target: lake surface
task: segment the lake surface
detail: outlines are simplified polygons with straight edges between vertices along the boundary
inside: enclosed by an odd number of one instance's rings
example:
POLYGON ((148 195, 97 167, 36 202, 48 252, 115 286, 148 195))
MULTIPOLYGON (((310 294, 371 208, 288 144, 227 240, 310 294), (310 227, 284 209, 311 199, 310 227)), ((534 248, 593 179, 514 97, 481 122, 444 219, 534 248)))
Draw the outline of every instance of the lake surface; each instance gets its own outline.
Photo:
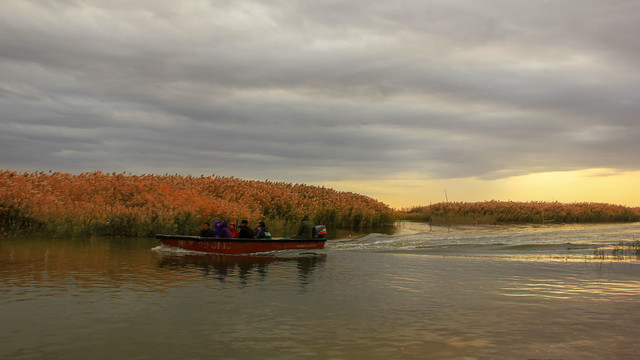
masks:
POLYGON ((404 221, 392 234, 371 234, 355 239, 343 238, 328 241, 326 249, 303 253, 285 252, 256 256, 224 256, 189 254, 161 248, 154 239, 58 239, 32 238, 0 239, 0 359, 495 359, 633 359, 640 355, 640 250, 640 224, 436 227, 404 221))

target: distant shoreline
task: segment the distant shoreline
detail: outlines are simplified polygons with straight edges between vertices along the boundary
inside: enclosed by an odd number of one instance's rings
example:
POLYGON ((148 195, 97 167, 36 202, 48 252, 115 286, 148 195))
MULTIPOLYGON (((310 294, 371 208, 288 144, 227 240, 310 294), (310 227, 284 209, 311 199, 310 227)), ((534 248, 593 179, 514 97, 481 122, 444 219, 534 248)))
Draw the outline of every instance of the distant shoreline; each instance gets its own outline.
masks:
POLYGON ((556 202, 517 202, 485 201, 472 203, 462 202, 448 202, 413 208, 401 212, 400 218, 408 220, 418 220, 436 224, 534 224, 557 223, 627 223, 640 221, 640 208, 632 208, 624 206, 601 203, 574 203, 568 204, 556 202))

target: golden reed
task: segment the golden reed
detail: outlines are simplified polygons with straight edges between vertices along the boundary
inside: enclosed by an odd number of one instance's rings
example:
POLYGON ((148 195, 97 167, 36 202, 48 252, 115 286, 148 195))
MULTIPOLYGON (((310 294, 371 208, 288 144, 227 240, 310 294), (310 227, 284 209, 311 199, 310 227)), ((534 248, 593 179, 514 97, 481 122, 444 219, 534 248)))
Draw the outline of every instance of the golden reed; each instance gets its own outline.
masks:
POLYGON ((304 214, 309 215, 315 222, 340 227, 366 227, 392 223, 396 217, 396 211, 384 204, 366 196, 309 185, 267 181, 244 180, 232 177, 165 175, 91 172, 79 174, 48 172, 19 173, 14 171, 0 170, 0 233, 48 232, 54 235, 65 236, 107 235, 116 236, 149 237, 157 233, 195 233, 204 221, 248 219, 253 225, 260 220, 266 220, 274 232, 286 233, 296 226, 304 214))

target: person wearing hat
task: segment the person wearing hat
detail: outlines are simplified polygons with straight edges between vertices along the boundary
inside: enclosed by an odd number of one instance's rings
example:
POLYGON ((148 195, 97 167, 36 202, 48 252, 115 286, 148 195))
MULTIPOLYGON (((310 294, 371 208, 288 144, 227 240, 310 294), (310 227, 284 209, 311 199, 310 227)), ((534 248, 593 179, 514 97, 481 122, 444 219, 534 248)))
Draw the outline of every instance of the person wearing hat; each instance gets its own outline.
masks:
POLYGON ((215 234, 216 237, 218 237, 220 232, 220 221, 216 221, 214 224, 215 234))
POLYGON ((248 226, 248 222, 247 220, 243 220, 241 221, 241 225, 239 228, 238 237, 241 238, 254 238, 254 234, 252 229, 248 226))
POLYGON ((228 222, 225 220, 224 220, 220 222, 220 231, 218 235, 218 237, 223 238, 232 238, 232 233, 231 233, 229 228, 228 227, 228 222))
POLYGON ((255 237, 258 239, 271 239, 271 235, 264 221, 259 221, 259 226, 255 229, 254 230, 255 237))
POLYGON ((231 233, 233 238, 238 238, 238 233, 236 229, 236 224, 234 222, 230 222, 229 225, 229 229, 231 233))

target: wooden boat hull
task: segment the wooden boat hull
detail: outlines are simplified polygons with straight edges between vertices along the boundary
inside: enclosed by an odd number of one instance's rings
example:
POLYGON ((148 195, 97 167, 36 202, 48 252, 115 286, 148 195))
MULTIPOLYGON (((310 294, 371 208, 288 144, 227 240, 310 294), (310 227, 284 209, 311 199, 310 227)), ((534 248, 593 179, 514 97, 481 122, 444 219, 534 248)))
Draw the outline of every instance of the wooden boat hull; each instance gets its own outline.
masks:
POLYGON ((246 254, 277 251, 284 250, 297 250, 320 249, 324 248, 326 240, 322 238, 316 239, 263 239, 207 238, 203 238, 196 236, 172 235, 157 235, 156 237, 165 245, 191 251, 220 254, 246 254))

